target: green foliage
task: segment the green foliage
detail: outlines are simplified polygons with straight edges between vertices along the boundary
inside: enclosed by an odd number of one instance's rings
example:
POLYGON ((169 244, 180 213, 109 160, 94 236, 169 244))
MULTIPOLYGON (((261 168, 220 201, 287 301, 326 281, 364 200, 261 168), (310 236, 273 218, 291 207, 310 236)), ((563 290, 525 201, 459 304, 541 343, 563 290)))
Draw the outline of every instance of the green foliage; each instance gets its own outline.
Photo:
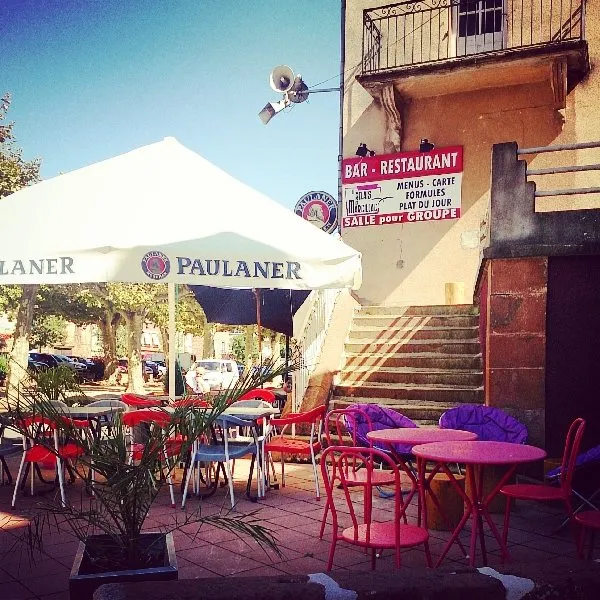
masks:
POLYGON ((245 339, 243 335, 234 335, 231 345, 231 351, 236 361, 245 364, 246 357, 245 354, 245 339))
POLYGON ((57 402, 63 402, 70 406, 75 402, 79 402, 81 398, 84 394, 79 384, 76 371, 67 365, 63 364, 52 368, 44 369, 29 374, 29 381, 24 385, 27 387, 35 386, 35 395, 42 400, 50 403, 57 402))
POLYGON ((39 181, 40 160, 36 159, 31 161, 25 161, 22 157, 22 150, 16 147, 13 129, 14 123, 5 121, 11 102, 10 94, 6 93, 0 100, 0 199, 26 186, 39 181))
POLYGON ((5 376, 8 372, 8 360, 6 356, 4 355, 0 355, 0 379, 3 374, 5 376))
POLYGON ((11 319, 15 318, 19 306, 19 302, 21 298, 22 290, 21 286, 13 285, 0 285, 0 313, 6 313, 11 319))
POLYGON ((38 295, 36 309, 36 314, 59 316, 71 322, 81 325, 96 323, 101 319, 103 307, 98 298, 91 294, 88 287, 78 284, 69 285, 55 285, 41 286, 38 295))
MULTIPOLYGON (((58 504, 42 506, 31 521, 24 539, 32 551, 43 549, 44 533, 48 534, 48 526, 67 527, 83 542, 91 531, 108 535, 120 550, 116 555, 126 557, 126 563, 105 565, 108 569, 137 568, 145 563, 147 558, 138 542, 146 519, 153 503, 166 484, 165 475, 171 472, 178 463, 187 459, 194 441, 210 433, 216 420, 229 404, 251 389, 260 386, 273 376, 286 374, 289 370, 266 362, 263 368, 249 374, 231 388, 220 393, 212 399, 212 406, 205 410, 187 406, 155 411, 163 420, 161 426, 151 426, 139 460, 130 461, 130 437, 120 414, 114 416, 110 436, 100 438, 86 433, 63 414, 53 399, 67 396, 71 385, 64 379, 56 378, 48 391, 40 383, 40 373, 32 384, 9 389, 7 395, 8 405, 12 418, 11 425, 24 435, 32 436, 31 426, 25 418, 31 416, 42 416, 52 421, 61 439, 68 439, 82 449, 82 455, 74 464, 76 476, 82 481, 89 493, 87 505, 83 499, 80 506, 58 504), (162 459, 162 450, 168 438, 180 434, 183 443, 179 452, 167 466, 162 459), (95 478, 89 478, 89 471, 94 471, 95 478)), ((203 516, 198 512, 188 514, 163 529, 171 531, 194 522, 200 527, 205 522, 240 535, 249 535, 263 547, 277 551, 274 538, 265 527, 256 522, 253 516, 203 516)), ((40 435, 37 442, 56 455, 52 439, 40 435)))
MULTIPOLYGON (((204 312, 187 286, 178 286, 179 294, 177 298, 176 317, 176 330, 180 332, 186 333, 202 337, 206 320, 204 312)), ((163 287, 164 301, 154 303, 149 309, 147 317, 158 327, 167 329, 168 324, 168 307, 166 286, 157 286, 153 284, 157 287, 163 287)))
POLYGON ((51 347, 64 344, 66 336, 66 321, 62 316, 38 314, 34 318, 29 336, 30 346, 36 348, 51 347))

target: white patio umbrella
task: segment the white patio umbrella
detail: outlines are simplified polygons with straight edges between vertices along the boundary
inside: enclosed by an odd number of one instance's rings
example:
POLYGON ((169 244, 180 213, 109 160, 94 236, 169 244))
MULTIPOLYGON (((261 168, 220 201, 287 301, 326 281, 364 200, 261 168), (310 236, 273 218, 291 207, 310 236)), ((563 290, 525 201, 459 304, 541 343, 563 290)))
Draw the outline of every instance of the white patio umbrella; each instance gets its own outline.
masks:
POLYGON ((56 284, 117 281, 138 283, 159 282, 170 284, 171 326, 174 333, 174 284, 199 284, 217 287, 307 289, 361 287, 360 253, 313 226, 279 204, 237 180, 172 138, 158 142, 25 188, 0 201, 0 284, 56 284))

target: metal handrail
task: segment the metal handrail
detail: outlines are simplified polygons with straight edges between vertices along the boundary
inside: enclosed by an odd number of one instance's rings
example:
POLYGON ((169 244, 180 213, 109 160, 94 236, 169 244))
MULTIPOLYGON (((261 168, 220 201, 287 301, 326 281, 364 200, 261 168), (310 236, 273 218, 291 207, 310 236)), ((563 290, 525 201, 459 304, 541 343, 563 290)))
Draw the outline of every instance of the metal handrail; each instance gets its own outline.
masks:
POLYGON ((324 343, 336 300, 341 290, 337 289, 329 289, 327 290, 316 290, 312 292, 312 308, 306 320, 302 331, 297 340, 298 348, 300 352, 300 368, 293 374, 292 409, 295 413, 299 410, 309 383, 310 377, 317 365, 322 348, 324 343))
MULTIPOLYGON (((600 141, 592 141, 567 144, 519 149, 517 151, 517 155, 527 155, 576 150, 600 148, 600 141)), ((531 176, 552 175, 566 173, 600 171, 600 163, 592 163, 594 164, 580 165, 559 166, 536 169, 526 169, 526 176, 531 176)), ((600 193, 600 187, 596 186, 587 186, 589 187, 535 190, 535 197, 547 197, 576 195, 595 194, 600 193)))
POLYGON ((585 39, 585 0, 504 0, 497 5, 481 0, 411 0, 363 10, 362 73, 366 74, 472 55, 489 54, 495 52, 585 39))

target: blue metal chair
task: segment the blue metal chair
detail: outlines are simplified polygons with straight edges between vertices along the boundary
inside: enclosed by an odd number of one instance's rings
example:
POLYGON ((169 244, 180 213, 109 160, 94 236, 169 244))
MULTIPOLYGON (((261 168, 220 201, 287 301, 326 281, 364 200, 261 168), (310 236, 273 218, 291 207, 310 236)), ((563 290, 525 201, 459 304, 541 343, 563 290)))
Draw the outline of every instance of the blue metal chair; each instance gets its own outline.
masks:
MULTIPOLYGON (((232 461, 246 456, 251 456, 255 459, 262 455, 254 421, 246 420, 230 415, 221 415, 216 421, 216 427, 213 433, 213 440, 208 443, 202 440, 193 445, 190 457, 190 464, 188 468, 183 492, 182 509, 185 505, 190 479, 195 466, 199 463, 217 463, 213 485, 216 489, 219 476, 219 471, 224 467, 226 477, 229 487, 232 509, 235 505, 232 472, 232 461), (244 428, 251 433, 251 438, 238 442, 232 435, 230 428, 237 432, 240 428, 244 428)), ((257 468, 257 484, 259 497, 263 496, 263 474, 260 460, 255 460, 257 468)), ((251 469, 247 485, 247 495, 249 495, 252 475, 251 469)))

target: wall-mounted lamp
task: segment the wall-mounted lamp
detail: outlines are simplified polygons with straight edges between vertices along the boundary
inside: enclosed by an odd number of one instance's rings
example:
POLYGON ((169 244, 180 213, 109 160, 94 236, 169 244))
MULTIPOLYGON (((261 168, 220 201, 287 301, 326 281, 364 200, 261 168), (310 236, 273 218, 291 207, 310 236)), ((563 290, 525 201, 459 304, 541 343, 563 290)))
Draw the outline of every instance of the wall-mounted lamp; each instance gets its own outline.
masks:
POLYGON ((374 156, 375 152, 371 150, 368 149, 366 144, 364 143, 360 143, 356 151, 356 155, 362 157, 370 156, 374 156))
POLYGON ((435 144, 430 142, 429 141, 428 139, 424 138, 425 139, 421 139, 419 149, 420 152, 428 152, 432 151, 435 147, 435 144))

